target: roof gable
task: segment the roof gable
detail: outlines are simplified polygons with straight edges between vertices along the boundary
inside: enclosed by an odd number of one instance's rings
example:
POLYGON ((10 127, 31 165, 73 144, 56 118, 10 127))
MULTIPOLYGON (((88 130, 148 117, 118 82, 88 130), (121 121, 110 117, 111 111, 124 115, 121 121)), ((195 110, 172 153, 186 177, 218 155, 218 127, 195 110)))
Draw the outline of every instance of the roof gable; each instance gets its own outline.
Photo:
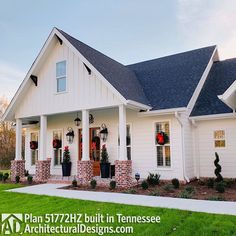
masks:
POLYGON ((135 72, 138 79, 143 88, 145 93, 153 108, 153 110, 160 109, 164 109, 182 107, 187 107, 188 104, 212 56, 216 46, 212 46, 185 52, 174 55, 152 60, 130 65, 126 66, 135 72))

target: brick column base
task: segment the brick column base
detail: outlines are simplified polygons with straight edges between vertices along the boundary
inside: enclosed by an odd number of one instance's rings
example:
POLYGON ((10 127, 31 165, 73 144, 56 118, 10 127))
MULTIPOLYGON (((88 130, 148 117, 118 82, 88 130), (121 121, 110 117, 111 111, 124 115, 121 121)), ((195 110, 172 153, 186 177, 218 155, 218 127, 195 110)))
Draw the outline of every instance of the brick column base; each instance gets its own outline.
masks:
POLYGON ((50 177, 50 169, 51 159, 48 158, 47 160, 40 160, 36 161, 36 168, 35 177, 35 181, 42 182, 47 182, 47 181, 50 177))
POLYGON ((79 181, 83 184, 87 184, 88 182, 92 180, 93 176, 93 161, 89 160, 84 161, 80 160, 82 161, 78 161, 77 166, 77 177, 79 181))
POLYGON ((132 161, 130 160, 116 160, 115 163, 115 179, 118 187, 120 187, 127 188, 132 186, 132 161))
POLYGON ((15 177, 17 176, 21 176, 19 177, 24 178, 25 174, 25 160, 12 160, 11 163, 11 181, 15 181, 15 177))

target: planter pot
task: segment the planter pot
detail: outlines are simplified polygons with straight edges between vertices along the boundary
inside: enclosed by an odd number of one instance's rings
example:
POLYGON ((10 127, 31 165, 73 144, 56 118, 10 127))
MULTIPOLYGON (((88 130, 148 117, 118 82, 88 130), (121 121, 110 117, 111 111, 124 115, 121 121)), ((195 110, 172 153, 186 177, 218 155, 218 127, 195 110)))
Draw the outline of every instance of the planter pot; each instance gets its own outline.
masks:
POLYGON ((71 174, 71 164, 73 163, 70 162, 68 163, 62 163, 62 175, 65 176, 70 176, 71 174))
POLYGON ((101 177, 102 178, 109 178, 110 176, 110 163, 100 163, 101 177))

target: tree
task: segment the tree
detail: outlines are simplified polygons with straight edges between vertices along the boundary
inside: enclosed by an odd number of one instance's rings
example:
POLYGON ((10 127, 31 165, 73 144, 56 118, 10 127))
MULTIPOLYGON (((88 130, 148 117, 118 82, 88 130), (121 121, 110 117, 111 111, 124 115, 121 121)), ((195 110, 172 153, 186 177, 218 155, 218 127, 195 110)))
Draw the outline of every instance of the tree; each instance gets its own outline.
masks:
MULTIPOLYGON (((7 170, 10 166, 10 161, 14 159, 15 153, 14 155, 15 145, 15 131, 13 127, 11 122, 6 122, 0 121, 0 168, 7 168, 7 170)), ((8 102, 6 98, 5 97, 1 97, 0 100, 0 116, 1 118, 6 109, 8 105, 8 102)))
POLYGON ((224 181, 223 180, 223 178, 221 174, 220 175, 221 170, 221 166, 219 164, 219 156, 217 152, 215 152, 215 156, 216 158, 214 162, 216 168, 215 169, 215 173, 216 177, 215 181, 218 182, 224 181))

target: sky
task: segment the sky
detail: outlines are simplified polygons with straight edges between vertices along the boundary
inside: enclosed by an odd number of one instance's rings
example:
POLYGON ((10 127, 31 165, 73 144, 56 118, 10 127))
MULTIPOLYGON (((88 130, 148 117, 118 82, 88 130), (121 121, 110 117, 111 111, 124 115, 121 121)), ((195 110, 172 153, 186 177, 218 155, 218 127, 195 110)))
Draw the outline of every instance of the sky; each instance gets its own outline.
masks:
POLYGON ((58 27, 85 43, 124 64, 130 64, 207 46, 214 45, 218 46, 221 61, 228 58, 236 57, 236 0, 230 0, 109 0, 4 0, 0 0, 0 97, 4 96, 10 100, 13 96, 39 52, 53 27, 58 27))

